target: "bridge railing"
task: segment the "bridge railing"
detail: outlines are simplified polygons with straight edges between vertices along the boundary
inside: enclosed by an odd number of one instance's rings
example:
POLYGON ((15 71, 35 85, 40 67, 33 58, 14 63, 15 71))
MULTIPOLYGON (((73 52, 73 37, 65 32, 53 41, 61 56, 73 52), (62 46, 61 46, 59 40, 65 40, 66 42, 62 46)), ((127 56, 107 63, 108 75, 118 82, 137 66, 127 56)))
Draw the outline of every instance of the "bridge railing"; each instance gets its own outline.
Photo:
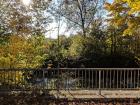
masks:
POLYGON ((120 90, 126 90, 131 89, 135 90, 140 89, 140 68, 55 68, 49 69, 45 68, 35 69, 11 69, 13 68, 7 69, 1 68, 0 71, 0 89, 1 91, 6 90, 4 91, 10 90, 10 91, 14 90, 18 90, 23 91, 21 90, 41 89, 56 90, 60 89, 61 90, 65 89, 65 90, 69 89, 74 90, 120 90))

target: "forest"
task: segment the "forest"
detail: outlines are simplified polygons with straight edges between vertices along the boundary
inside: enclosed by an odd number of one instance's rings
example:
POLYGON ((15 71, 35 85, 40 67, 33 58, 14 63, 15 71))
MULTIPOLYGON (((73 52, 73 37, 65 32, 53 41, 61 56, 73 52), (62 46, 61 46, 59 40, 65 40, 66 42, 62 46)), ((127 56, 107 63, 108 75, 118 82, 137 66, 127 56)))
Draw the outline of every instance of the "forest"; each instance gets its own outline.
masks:
POLYGON ((64 68, 128 68, 140 68, 140 0, 115 0, 111 1, 101 0, 31 0, 30 3, 26 2, 22 2, 22 0, 0 0, 0 68, 47 68, 49 64, 53 64, 50 67, 55 68, 59 67, 64 68), (49 28, 52 23, 56 23, 56 29, 53 33, 57 33, 57 38, 53 38, 49 37, 49 31, 54 30, 49 28), (69 36, 66 35, 60 32, 60 30, 65 30, 69 32, 69 36), (62 24, 65 24, 65 27, 62 27, 62 24))

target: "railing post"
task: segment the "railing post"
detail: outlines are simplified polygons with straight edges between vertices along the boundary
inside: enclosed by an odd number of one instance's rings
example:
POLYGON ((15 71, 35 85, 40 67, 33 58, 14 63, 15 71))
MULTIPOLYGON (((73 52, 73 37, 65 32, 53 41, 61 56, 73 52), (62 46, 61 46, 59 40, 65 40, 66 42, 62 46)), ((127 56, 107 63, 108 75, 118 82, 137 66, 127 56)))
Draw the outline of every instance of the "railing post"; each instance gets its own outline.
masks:
POLYGON ((59 97, 60 90, 59 92, 60 84, 60 78, 62 78, 58 76, 62 76, 60 74, 60 69, 58 68, 56 69, 58 78, 57 85, 57 100, 59 97))
POLYGON ((101 70, 99 70, 99 95, 101 95, 101 70))
POLYGON ((44 69, 42 70, 43 72, 42 71, 43 74, 43 92, 45 89, 45 76, 44 69))

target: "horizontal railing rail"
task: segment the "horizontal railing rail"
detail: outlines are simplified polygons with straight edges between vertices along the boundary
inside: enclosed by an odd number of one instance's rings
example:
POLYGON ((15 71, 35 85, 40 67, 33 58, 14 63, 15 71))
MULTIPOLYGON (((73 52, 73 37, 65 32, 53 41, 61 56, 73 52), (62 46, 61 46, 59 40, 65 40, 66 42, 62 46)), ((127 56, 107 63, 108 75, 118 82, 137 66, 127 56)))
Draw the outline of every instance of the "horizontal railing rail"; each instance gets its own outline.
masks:
POLYGON ((18 70, 22 71, 20 70, 59 70, 57 69, 66 70, 78 70, 76 69, 81 70, 140 70, 140 68, 0 68, 0 71, 3 70, 1 71, 6 70, 12 70, 10 69, 18 71, 18 70))
POLYGON ((40 68, 36 69, 26 68, 0 68, 0 89, 1 91, 6 90, 4 91, 11 90, 29 90, 36 89, 61 90, 65 89, 78 90, 100 90, 98 91, 105 90, 118 90, 116 89, 123 90, 133 89, 135 90, 140 89, 140 68, 53 68, 49 69, 45 68, 40 68))

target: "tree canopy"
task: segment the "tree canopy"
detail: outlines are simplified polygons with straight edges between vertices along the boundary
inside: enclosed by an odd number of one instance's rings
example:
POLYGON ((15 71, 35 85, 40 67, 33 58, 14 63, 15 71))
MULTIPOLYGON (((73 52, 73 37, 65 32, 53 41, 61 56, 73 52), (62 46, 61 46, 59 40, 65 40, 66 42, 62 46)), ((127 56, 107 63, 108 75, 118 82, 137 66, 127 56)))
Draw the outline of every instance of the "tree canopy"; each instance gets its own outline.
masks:
POLYGON ((7 68, 33 68, 46 67, 50 59, 52 60, 55 66, 59 63, 62 63, 63 67, 69 64, 71 68, 75 63, 76 67, 80 67, 81 64, 83 64, 87 67, 110 67, 124 67, 121 65, 125 65, 125 67, 129 67, 129 62, 133 61, 137 65, 139 65, 140 57, 140 34, 139 36, 140 28, 140 11, 139 0, 114 0, 113 3, 107 3, 103 0, 48 0, 50 1, 42 0, 33 0, 29 6, 24 6, 20 0, 2 0, 0 3, 0 67, 7 68), (56 24, 58 39, 53 39, 45 36, 49 36, 47 32, 49 30, 48 26, 53 22, 57 23, 56 24), (60 29, 64 27, 62 27, 61 22, 64 22, 68 31, 71 30, 75 32, 68 37, 63 34, 61 36, 60 29), (116 62, 111 64, 112 60, 117 57, 116 62), (122 62, 119 58, 123 58, 122 62), (105 8, 102 7, 105 6, 105 8))
POLYGON ((108 11, 112 13, 110 13, 111 19, 108 20, 115 25, 117 27, 119 27, 123 25, 124 24, 128 25, 127 26, 125 30, 124 31, 124 35, 133 35, 138 32, 138 31, 140 27, 140 4, 139 6, 140 2, 139 0, 114 0, 114 2, 112 4, 108 3, 107 2, 105 6, 108 11))

